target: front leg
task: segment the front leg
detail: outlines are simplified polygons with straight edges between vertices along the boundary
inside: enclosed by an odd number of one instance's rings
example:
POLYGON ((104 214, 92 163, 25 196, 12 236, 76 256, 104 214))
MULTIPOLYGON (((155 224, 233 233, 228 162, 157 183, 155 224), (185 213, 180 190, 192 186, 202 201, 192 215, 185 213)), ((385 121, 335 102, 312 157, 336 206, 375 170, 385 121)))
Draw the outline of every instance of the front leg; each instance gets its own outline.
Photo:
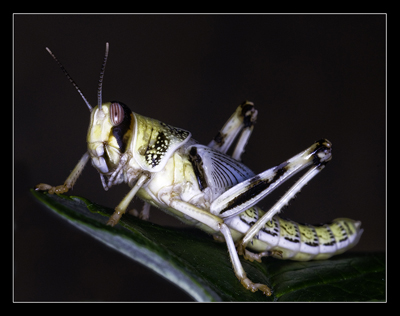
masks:
POLYGON ((125 213, 127 208, 139 189, 146 183, 150 176, 148 174, 144 173, 139 178, 135 184, 129 192, 123 199, 115 209, 114 213, 112 215, 109 219, 107 223, 107 225, 114 226, 118 223, 123 214, 125 213))
POLYGON ((39 190, 41 191, 48 190, 49 195, 50 194, 55 194, 53 193, 59 194, 66 193, 70 188, 71 190, 84 168, 90 157, 88 152, 86 152, 82 157, 71 173, 66 180, 63 185, 56 186, 54 187, 50 185, 41 183, 37 185, 36 184, 35 190, 39 190))

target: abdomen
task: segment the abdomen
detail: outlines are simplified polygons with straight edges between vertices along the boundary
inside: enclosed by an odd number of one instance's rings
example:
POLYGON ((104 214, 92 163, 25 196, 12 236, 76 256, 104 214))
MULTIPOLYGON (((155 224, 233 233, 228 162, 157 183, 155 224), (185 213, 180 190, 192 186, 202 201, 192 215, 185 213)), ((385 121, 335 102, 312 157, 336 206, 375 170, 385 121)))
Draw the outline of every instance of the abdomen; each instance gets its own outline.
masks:
MULTIPOLYGON (((361 222, 345 218, 338 218, 327 224, 317 225, 300 224, 290 220, 285 219, 275 216, 269 223, 268 221, 251 242, 247 246, 251 251, 262 252, 272 250, 278 250, 282 252, 282 257, 275 257, 281 259, 287 259, 300 261, 317 260, 327 259, 334 255, 340 254, 353 247, 357 244, 363 231, 360 227, 361 222)), ((252 207, 234 218, 227 221, 228 225, 239 232, 244 233, 265 213, 257 207, 252 207)))

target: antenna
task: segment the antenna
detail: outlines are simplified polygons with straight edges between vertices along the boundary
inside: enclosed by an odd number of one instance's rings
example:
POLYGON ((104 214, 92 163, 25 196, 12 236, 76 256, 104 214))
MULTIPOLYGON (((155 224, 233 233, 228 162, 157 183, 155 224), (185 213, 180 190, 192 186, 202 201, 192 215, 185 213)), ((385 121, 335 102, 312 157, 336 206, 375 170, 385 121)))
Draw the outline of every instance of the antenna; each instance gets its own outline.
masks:
POLYGON ((101 70, 100 75, 100 77, 98 87, 98 106, 101 111, 102 101, 102 86, 105 69, 106 64, 108 56, 109 50, 109 44, 107 41, 106 45, 105 54, 101 70))
MULTIPOLYGON (((84 96, 82 92, 78 86, 68 73, 64 67, 51 51, 47 46, 46 49, 48 52, 58 64, 61 69, 72 84, 81 96, 84 101, 88 107, 90 112, 92 111, 92 107, 84 96)), ((108 48, 108 44, 107 42, 107 46, 108 48)), ((103 67, 104 68, 104 64, 103 67)), ((104 69, 102 70, 104 71, 104 69)))

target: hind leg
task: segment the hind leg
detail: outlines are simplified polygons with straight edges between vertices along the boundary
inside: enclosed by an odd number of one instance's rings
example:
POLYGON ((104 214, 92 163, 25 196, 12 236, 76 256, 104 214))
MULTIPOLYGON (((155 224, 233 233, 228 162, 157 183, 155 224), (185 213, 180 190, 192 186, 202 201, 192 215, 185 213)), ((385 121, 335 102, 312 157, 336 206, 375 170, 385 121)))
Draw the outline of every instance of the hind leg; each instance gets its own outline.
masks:
POLYGON ((233 142, 237 137, 240 134, 239 138, 233 151, 232 157, 240 162, 241 156, 244 152, 244 149, 252 133, 257 117, 257 111, 255 108, 253 103, 249 101, 246 101, 238 106, 238 107, 214 138, 207 146, 226 154, 233 142))

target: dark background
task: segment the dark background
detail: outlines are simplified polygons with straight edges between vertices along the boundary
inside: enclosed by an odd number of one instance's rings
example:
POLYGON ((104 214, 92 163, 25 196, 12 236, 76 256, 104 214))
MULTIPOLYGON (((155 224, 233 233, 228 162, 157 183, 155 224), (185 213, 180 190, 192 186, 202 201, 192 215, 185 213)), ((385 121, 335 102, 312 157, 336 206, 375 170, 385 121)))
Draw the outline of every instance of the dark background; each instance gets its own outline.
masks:
MULTIPOLYGON (((280 163, 306 148, 319 138, 328 138, 333 144, 333 160, 302 192, 283 215, 299 222, 317 223, 326 222, 338 217, 348 217, 362 221, 365 232, 355 251, 385 251, 386 230, 385 187, 385 123, 386 118, 385 69, 386 15, 14 15, 14 300, 19 301, 174 301, 191 300, 186 294, 166 280, 72 227, 33 200, 28 190, 38 183, 62 184, 86 149, 86 134, 89 122, 89 111, 80 97, 45 50, 46 45, 55 53, 78 84, 91 104, 96 105, 97 85, 106 41, 110 41, 110 53, 103 85, 103 101, 117 99, 127 104, 133 111, 191 131, 195 139, 207 144, 239 104, 246 99, 253 101, 259 110, 258 123, 243 158, 244 162, 257 173, 280 163)), ((114 208, 128 190, 127 185, 120 185, 105 193, 95 169, 88 165, 71 193, 114 208)), ((183 226, 157 210, 152 209, 151 220, 160 224, 183 226)), ((290 184, 285 184, 281 190, 259 204, 265 209, 272 205, 290 184)))

